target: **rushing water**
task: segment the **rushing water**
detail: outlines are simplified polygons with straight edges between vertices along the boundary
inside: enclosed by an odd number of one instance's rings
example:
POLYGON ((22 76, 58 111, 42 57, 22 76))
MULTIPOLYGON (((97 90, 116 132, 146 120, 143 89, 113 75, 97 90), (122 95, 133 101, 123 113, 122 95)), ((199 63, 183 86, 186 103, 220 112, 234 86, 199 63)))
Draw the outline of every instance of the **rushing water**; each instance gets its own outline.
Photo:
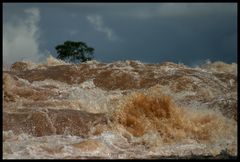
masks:
POLYGON ((29 62, 20 62, 13 64, 11 70, 4 71, 3 76, 3 159, 91 159, 96 158, 113 159, 146 158, 171 158, 202 157, 206 156, 217 157, 223 152, 230 156, 237 156, 237 75, 236 64, 227 64, 220 62, 205 65, 198 68, 193 68, 168 62, 159 64, 145 64, 138 61, 120 61, 107 64, 94 61, 77 65, 66 63, 50 57, 46 63, 40 64, 29 62))

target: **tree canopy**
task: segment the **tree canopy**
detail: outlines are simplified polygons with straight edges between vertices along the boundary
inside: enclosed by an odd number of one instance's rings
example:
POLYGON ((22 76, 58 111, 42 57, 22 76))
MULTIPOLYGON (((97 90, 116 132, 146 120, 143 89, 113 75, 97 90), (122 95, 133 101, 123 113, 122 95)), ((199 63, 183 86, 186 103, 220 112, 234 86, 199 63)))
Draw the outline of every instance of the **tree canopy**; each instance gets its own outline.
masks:
POLYGON ((87 44, 83 42, 65 41, 64 44, 59 45, 54 48, 56 49, 58 54, 57 58, 61 59, 62 60, 74 62, 74 63, 79 61, 81 62, 85 62, 93 59, 93 56, 94 48, 87 46, 87 44))

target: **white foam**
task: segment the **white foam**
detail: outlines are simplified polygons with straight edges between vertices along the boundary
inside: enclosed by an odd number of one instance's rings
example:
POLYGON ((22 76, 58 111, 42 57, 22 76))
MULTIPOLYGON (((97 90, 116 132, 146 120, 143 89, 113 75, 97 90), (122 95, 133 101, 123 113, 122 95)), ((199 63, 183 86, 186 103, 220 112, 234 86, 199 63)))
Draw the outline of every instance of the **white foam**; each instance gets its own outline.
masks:
POLYGON ((46 64, 47 66, 51 66, 66 65, 70 65, 70 63, 68 63, 62 60, 54 58, 52 55, 49 55, 46 60, 46 64))
MULTIPOLYGON (((118 129, 118 131, 108 130, 98 135, 91 135, 91 137, 82 138, 77 136, 65 135, 55 135, 39 137, 34 137, 27 134, 21 134, 17 135, 10 131, 3 131, 4 138, 3 147, 3 155, 4 159, 14 158, 18 159, 27 158, 25 159, 48 158, 52 159, 71 158, 81 156, 94 157, 96 156, 110 158, 143 158, 152 155, 160 156, 175 155, 191 155, 191 150, 196 154, 207 154, 212 153, 213 155, 218 154, 221 150, 226 148, 236 141, 235 134, 230 132, 227 137, 219 135, 216 139, 218 143, 199 143, 197 140, 191 139, 192 141, 186 139, 181 143, 158 145, 163 143, 160 135, 155 132, 149 132, 141 137, 133 137, 129 132, 118 129), (91 151, 84 151, 72 145, 86 140, 96 140, 101 144, 95 149, 91 151)), ((58 94, 43 101, 31 101, 26 98, 20 96, 16 102, 7 103, 9 107, 18 108, 24 108, 24 103, 33 104, 30 108, 36 108, 37 103, 43 104, 52 103, 46 108, 57 109, 67 109, 82 110, 93 113, 104 113, 109 115, 118 108, 119 103, 123 102, 124 92, 134 92, 137 90, 129 89, 125 91, 117 90, 104 90, 98 87, 94 83, 94 78, 87 80, 80 84, 69 84, 54 80, 48 79, 41 81, 30 82, 24 79, 17 78, 17 82, 10 74, 4 74, 5 82, 4 86, 5 90, 12 91, 18 86, 23 89, 26 88, 30 89, 32 88, 55 92, 58 94), (51 90, 47 87, 53 87, 51 90), (18 83, 23 83, 18 85, 18 83)), ((200 90, 196 92, 192 87, 187 87, 183 90, 179 92, 175 92, 170 88, 176 82, 172 82, 169 86, 156 85, 150 89, 141 89, 138 91, 143 91, 148 95, 162 93, 169 95, 176 101, 189 106, 189 110, 194 111, 193 108, 197 109, 202 113, 195 113, 198 115, 206 115, 211 111, 200 111, 202 109, 212 108, 210 104, 194 100, 184 103, 184 98, 188 96, 195 97, 200 93, 205 93, 219 102, 224 101, 232 96, 228 94, 222 94, 221 88, 210 88, 202 86, 200 90)), ((102 66, 105 68, 120 70, 115 73, 122 72, 132 75, 138 85, 140 74, 135 71, 135 66, 139 68, 146 68, 145 64, 138 61, 128 61, 120 61, 102 66)), ((155 79, 164 74, 169 75, 175 75, 178 68, 178 66, 168 62, 165 66, 149 66, 149 70, 153 70, 155 79)), ((70 64, 49 56, 46 63, 38 64, 27 61, 28 69, 41 68, 46 68, 49 66, 68 65, 70 64)), ((186 76, 186 78, 190 80, 192 84, 200 86, 205 84, 198 77, 186 76)), ((198 68, 196 74, 205 77, 211 76, 209 70, 198 68), (199 72, 207 72, 207 75, 201 73, 199 72)), ((93 60, 81 64, 87 64, 89 69, 97 67, 100 62, 93 60)), ((213 82, 220 83, 225 87, 228 86, 216 78, 213 82)), ((71 68, 78 70, 79 66, 72 64, 71 68)), ((234 80, 229 80, 229 85, 234 86, 234 80)), ((215 115, 220 116, 220 113, 215 112, 215 115)), ((237 150, 234 147, 233 152, 237 150)), ((237 92, 234 93, 237 97, 237 92)), ((181 64, 179 67, 183 67, 181 64)), ((236 144, 232 146, 238 146, 236 144)), ((234 125, 230 123, 229 125, 234 125)))

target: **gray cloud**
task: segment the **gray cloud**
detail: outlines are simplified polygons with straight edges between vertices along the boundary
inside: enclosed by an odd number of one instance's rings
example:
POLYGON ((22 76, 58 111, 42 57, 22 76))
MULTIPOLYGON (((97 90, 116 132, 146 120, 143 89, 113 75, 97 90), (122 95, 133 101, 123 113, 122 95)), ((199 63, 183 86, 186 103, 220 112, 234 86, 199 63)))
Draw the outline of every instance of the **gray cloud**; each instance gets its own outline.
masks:
POLYGON ((79 33, 79 31, 75 29, 71 29, 70 31, 69 29, 69 33, 71 36, 75 35, 79 33))
POLYGON ((237 7, 235 4, 217 3, 159 3, 154 5, 150 5, 140 4, 139 7, 136 7, 130 10, 128 9, 122 14, 127 15, 136 18, 144 19, 151 18, 169 18, 173 17, 178 18, 191 17, 211 15, 222 14, 228 14, 237 13, 237 7))
POLYGON ((111 29, 105 25, 103 20, 102 16, 98 15, 89 15, 88 14, 87 19, 91 24, 93 24, 96 30, 102 32, 106 35, 109 40, 113 41, 117 39, 116 35, 115 34, 112 29, 111 29))
MULTIPOLYGON (((57 55, 54 47, 59 44, 67 40, 83 41, 95 48, 94 58, 109 62, 121 59, 137 59, 146 62, 158 62, 167 61, 182 62, 186 64, 191 64, 200 60, 210 59, 211 61, 220 60, 231 63, 236 62, 237 54, 237 3, 141 3, 106 3, 102 4, 88 3, 67 4, 36 3, 20 4, 3 4, 3 20, 10 23, 14 26, 19 25, 12 15, 18 15, 23 18, 21 11, 26 8, 39 8, 41 11, 41 21, 38 25, 38 33, 41 28, 40 49, 47 49, 53 54, 57 55)), ((21 55, 17 56, 21 59, 21 55)))
POLYGON ((40 57, 40 52, 38 38, 39 40, 39 31, 38 24, 40 20, 40 12, 38 8, 28 8, 24 10, 24 12, 26 14, 25 18, 19 17, 15 20, 17 21, 6 22, 8 21, 3 22, 3 60, 4 64, 11 64, 16 61, 20 59, 39 61, 40 57))

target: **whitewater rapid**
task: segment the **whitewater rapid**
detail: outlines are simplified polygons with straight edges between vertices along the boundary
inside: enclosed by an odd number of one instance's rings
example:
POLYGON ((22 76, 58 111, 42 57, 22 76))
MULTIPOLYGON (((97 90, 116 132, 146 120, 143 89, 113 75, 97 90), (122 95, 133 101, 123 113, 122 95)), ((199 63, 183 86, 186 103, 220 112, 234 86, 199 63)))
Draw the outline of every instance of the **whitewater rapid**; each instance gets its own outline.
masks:
POLYGON ((236 64, 226 64, 222 62, 217 62, 193 68, 184 65, 167 62, 158 64, 149 64, 130 60, 111 63, 102 63, 95 60, 80 64, 71 64, 56 59, 50 56, 45 63, 39 64, 27 61, 19 62, 12 65, 11 69, 3 71, 3 159, 89 159, 98 158, 109 159, 152 158, 208 156, 216 157, 224 152, 230 156, 237 156, 237 73, 236 64))

